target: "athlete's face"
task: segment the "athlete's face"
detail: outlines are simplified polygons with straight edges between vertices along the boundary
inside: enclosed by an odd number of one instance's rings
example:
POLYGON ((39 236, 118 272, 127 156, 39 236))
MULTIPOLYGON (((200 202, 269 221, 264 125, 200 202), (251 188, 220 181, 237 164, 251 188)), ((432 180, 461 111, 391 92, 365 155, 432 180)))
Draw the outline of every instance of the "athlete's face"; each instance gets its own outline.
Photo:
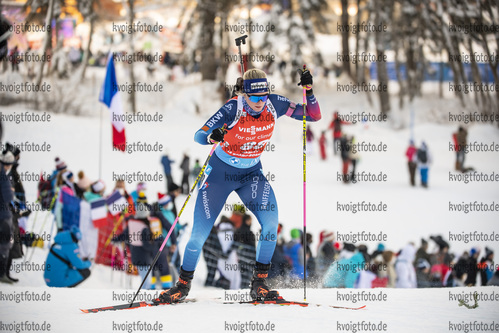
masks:
MULTIPOLYGON (((266 103, 266 101, 264 101, 261 99, 257 102, 252 102, 247 94, 245 94, 244 97, 246 101, 251 108, 252 109, 257 112, 262 111, 266 103)), ((254 93, 256 94, 251 94, 251 96, 264 96, 269 95, 266 93, 254 93)))

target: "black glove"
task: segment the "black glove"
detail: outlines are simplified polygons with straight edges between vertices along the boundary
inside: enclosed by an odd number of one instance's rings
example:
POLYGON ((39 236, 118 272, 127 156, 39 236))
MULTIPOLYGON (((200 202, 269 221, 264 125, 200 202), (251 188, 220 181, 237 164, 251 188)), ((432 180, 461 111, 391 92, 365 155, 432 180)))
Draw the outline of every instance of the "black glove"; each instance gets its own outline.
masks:
MULTIPOLYGON (((302 71, 301 73, 300 82, 296 85, 301 86, 310 86, 310 90, 313 83, 312 75, 311 74, 308 69, 304 69, 306 70, 300 70, 302 71)), ((307 88, 308 90, 308 87, 307 88)))
POLYGON ((213 144, 213 143, 222 142, 224 141, 224 135, 228 132, 223 128, 215 128, 209 136, 208 134, 208 143, 213 144))

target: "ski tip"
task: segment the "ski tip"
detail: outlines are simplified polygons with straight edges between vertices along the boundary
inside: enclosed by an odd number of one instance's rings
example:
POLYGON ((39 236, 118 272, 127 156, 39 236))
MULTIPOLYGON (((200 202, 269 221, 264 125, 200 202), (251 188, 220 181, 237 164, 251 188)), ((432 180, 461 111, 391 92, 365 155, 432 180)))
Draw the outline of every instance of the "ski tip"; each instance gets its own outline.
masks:
POLYGON ((82 311, 84 313, 89 313, 89 310, 85 309, 80 309, 80 311, 82 311))

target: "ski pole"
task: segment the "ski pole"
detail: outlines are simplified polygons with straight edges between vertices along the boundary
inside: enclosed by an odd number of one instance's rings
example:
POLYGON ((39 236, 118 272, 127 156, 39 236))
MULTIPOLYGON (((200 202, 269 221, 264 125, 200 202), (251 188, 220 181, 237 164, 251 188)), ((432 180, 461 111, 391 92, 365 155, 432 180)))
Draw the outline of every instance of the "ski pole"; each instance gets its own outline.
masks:
MULTIPOLYGON (((40 230, 39 235, 41 235, 46 223, 49 216, 53 216, 54 215, 51 211, 56 202, 57 201, 60 190, 59 188, 58 188, 52 199, 48 210, 47 209, 48 214, 46 215, 44 220, 41 226, 40 230)), ((28 261, 31 261, 32 258, 35 250, 34 246, 32 250, 30 253, 29 260, 28 259, 28 253, 26 253, 24 264, 25 263, 28 261)), ((41 206, 41 201, 40 204, 41 206)))
MULTIPOLYGON (((306 253, 307 244, 306 223, 306 108, 307 104, 306 93, 306 87, 302 85, 303 89, 303 244, 304 250, 303 248, 304 258, 304 300, 306 303, 306 283, 307 273, 306 275, 307 270, 306 253)), ((303 66, 303 73, 306 69, 305 63, 303 66)))
MULTIPOLYGON (((175 220, 168 233, 161 246, 147 272, 139 288, 135 294, 130 304, 130 308, 131 307, 136 297, 142 288, 142 287, 151 271, 157 261, 165 246, 178 221, 192 194, 197 184, 201 178, 209 161, 212 156, 215 149, 218 145, 216 142, 213 146, 203 166, 194 183, 189 192, 188 196, 185 201, 175 220)), ((224 127, 225 129, 225 124, 224 127)))

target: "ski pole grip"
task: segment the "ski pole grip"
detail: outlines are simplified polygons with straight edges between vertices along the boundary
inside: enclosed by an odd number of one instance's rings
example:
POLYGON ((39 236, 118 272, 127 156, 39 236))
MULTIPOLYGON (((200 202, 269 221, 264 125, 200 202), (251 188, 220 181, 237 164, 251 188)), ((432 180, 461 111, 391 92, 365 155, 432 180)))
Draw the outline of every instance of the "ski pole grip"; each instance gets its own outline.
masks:
POLYGON ((235 39, 236 45, 236 46, 240 46, 242 41, 242 44, 247 44, 245 43, 247 36, 248 38, 248 35, 244 35, 235 39))

